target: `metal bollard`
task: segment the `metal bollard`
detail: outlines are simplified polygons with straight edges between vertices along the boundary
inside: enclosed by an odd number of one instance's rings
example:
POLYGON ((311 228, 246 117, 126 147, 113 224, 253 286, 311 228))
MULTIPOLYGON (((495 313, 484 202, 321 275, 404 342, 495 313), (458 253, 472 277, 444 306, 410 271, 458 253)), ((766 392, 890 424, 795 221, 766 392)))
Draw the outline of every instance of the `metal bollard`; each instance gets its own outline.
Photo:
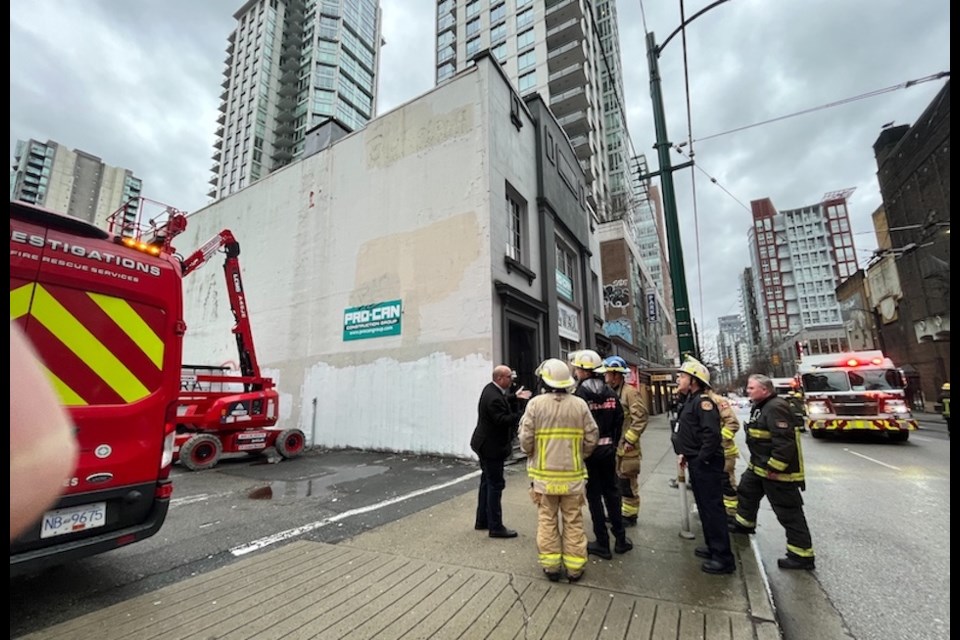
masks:
POLYGON ((679 533, 680 537, 686 539, 694 539, 695 535, 690 531, 690 514, 688 501, 686 481, 684 468, 678 464, 678 471, 677 482, 680 493, 681 511, 681 527, 679 533))

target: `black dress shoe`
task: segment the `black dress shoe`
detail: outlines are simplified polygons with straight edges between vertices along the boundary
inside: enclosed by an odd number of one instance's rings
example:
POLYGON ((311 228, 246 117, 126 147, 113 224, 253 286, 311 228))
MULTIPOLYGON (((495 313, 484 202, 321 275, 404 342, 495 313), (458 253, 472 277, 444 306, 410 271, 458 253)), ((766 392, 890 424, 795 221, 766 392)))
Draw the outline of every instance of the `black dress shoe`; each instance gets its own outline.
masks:
POLYGON ((514 530, 510 529, 503 527, 505 528, 489 530, 488 536, 492 538, 514 538, 518 536, 518 533, 514 530))
POLYGON ((716 560, 710 560, 701 564, 701 568, 703 572, 711 574, 729 574, 734 572, 736 568, 734 563, 728 565, 716 560))
POLYGON ((707 559, 712 559, 712 554, 708 546, 697 546, 694 551, 694 555, 697 557, 707 559))

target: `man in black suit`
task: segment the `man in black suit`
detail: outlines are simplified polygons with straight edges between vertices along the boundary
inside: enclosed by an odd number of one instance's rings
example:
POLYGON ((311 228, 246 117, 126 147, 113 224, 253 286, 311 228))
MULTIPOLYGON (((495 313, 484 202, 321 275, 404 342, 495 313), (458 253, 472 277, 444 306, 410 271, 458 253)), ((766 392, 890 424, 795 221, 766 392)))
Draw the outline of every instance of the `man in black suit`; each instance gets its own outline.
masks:
MULTIPOLYGON (((478 405, 478 421, 471 439, 471 449, 478 455, 482 471, 481 475, 475 524, 476 530, 488 530, 488 536, 496 538, 512 538, 517 536, 517 532, 504 526, 502 520, 501 496, 505 487, 504 463, 511 453, 512 443, 522 411, 511 408, 507 395, 512 382, 510 366, 501 365, 494 369, 491 383, 487 384, 482 391, 478 405)), ((526 400, 532 395, 530 391, 521 389, 516 394, 517 399, 526 400)))

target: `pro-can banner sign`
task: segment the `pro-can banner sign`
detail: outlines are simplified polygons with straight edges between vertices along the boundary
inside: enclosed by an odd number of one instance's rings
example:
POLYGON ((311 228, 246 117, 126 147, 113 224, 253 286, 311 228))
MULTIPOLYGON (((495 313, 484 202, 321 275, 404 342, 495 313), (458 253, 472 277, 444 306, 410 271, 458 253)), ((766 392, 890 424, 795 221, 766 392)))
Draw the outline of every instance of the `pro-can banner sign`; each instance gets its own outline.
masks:
POLYGON ((401 334, 401 320, 402 306, 401 299, 358 307, 349 308, 344 311, 343 340, 346 341, 397 335, 401 334))

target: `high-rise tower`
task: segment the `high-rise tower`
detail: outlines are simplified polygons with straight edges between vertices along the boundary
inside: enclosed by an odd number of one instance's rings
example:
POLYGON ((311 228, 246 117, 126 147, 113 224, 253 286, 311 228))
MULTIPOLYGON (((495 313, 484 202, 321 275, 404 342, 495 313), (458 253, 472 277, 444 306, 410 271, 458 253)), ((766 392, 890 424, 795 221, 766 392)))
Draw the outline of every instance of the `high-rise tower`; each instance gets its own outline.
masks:
MULTIPOLYGON (((538 91, 572 142, 589 184, 587 199, 600 220, 611 219, 608 146, 624 150, 628 146, 619 138, 607 138, 610 130, 604 120, 608 101, 610 117, 616 121, 613 136, 627 136, 623 120, 619 46, 617 40, 615 3, 611 0, 594 3, 589 0, 437 0, 436 81, 440 83, 466 67, 480 51, 488 49, 501 61, 502 67, 521 95, 538 91)), ((622 172, 627 169, 625 162, 619 165, 623 191, 630 187, 622 172)))
POLYGON ((212 170, 210 197, 218 199, 242 188, 303 154, 306 131, 329 118, 335 118, 348 130, 359 128, 375 115, 381 39, 381 14, 378 0, 248 0, 234 15, 238 25, 228 38, 212 170))

